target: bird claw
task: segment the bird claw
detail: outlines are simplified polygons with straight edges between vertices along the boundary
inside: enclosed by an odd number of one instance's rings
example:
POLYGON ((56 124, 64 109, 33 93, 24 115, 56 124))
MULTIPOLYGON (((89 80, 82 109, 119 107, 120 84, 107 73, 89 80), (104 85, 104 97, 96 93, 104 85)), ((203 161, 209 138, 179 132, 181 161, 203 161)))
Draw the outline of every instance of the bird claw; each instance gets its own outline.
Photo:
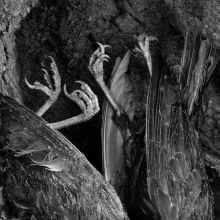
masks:
POLYGON ((82 109, 83 113, 77 116, 58 122, 54 123, 51 123, 49 126, 54 129, 59 129, 73 125, 88 121, 90 119, 96 114, 97 114, 100 109, 99 107, 98 100, 97 96, 95 95, 87 84, 81 81, 75 81, 81 84, 81 87, 82 91, 80 90, 76 90, 70 94, 66 92, 66 85, 64 85, 64 93, 68 98, 77 103, 77 105, 82 109))
POLYGON ((96 96, 87 84, 81 81, 76 81, 76 82, 81 84, 81 87, 82 91, 80 90, 76 90, 74 91, 70 94, 67 93, 66 89, 66 85, 64 85, 64 94, 70 99, 75 102, 76 102, 83 112, 83 113, 85 116, 84 120, 82 121, 86 121, 93 117, 100 109, 99 107, 98 100, 97 96, 96 96))
POLYGON ((155 40, 159 41, 158 40, 157 38, 152 36, 147 36, 146 34, 142 34, 137 37, 136 35, 135 37, 138 41, 139 48, 135 48, 136 50, 144 55, 145 59, 146 59, 150 74, 152 77, 152 60, 149 46, 150 42, 151 41, 155 40))
POLYGON ((109 56, 105 54, 105 48, 110 47, 109 45, 102 45, 101 43, 97 42, 99 44, 99 48, 93 53, 90 59, 89 65, 89 69, 91 73, 92 73, 96 80, 97 81, 103 80, 103 62, 106 61, 108 62, 109 56))
POLYGON ((55 89, 54 90, 48 73, 47 70, 43 69, 42 69, 44 72, 44 78, 46 81, 48 85, 48 87, 41 84, 42 83, 36 82, 35 81, 34 85, 32 85, 28 82, 26 78, 25 77, 25 82, 26 84, 29 88, 39 90, 43 92, 47 95, 49 96, 49 98, 44 105, 40 108, 36 114, 39 116, 42 116, 52 105, 58 98, 59 95, 61 91, 61 79, 58 70, 57 66, 53 58, 49 56, 51 58, 52 62, 50 66, 51 66, 51 71, 53 72, 53 76, 54 84, 55 89))
POLYGON ((108 88, 105 84, 103 78, 103 63, 104 61, 108 61, 109 57, 109 56, 105 54, 105 48, 110 47, 109 45, 102 45, 101 43, 97 42, 99 46, 99 47, 92 55, 90 59, 89 66, 88 68, 94 77, 97 83, 100 87, 104 93, 107 99, 110 103, 118 116, 121 114, 120 108, 115 100, 111 94, 108 88))

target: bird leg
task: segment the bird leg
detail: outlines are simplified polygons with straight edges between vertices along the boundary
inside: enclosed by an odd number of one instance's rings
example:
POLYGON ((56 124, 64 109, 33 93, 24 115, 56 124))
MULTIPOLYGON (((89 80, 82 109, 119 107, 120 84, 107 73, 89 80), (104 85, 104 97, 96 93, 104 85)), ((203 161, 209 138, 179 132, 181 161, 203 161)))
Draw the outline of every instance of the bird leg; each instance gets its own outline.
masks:
POLYGON ((142 53, 145 58, 146 59, 150 74, 152 77, 152 61, 150 49, 149 47, 150 41, 156 40, 158 39, 152 36, 148 36, 145 34, 141 34, 141 35, 137 37, 135 36, 137 38, 139 46, 139 48, 136 47, 135 49, 139 52, 142 53))
MULTIPOLYGON (((77 116, 68 119, 53 123, 49 124, 50 127, 54 129, 61 129, 61 128, 80 123, 88 121, 90 119, 100 110, 97 97, 92 91, 89 86, 85 83, 81 81, 75 81, 81 84, 81 86, 82 92, 81 90, 77 90, 73 92, 69 95, 66 90, 66 85, 64 85, 64 92, 67 97, 73 101, 76 102, 83 112, 83 113, 77 116)), ((28 87, 32 89, 36 89, 41 91, 48 95, 50 97, 49 98, 42 107, 38 110, 36 114, 41 117, 53 104, 57 99, 61 91, 61 81, 57 66, 53 58, 51 57, 50 57, 52 61, 51 66, 52 72, 54 73, 53 77, 55 84, 55 88, 54 90, 48 73, 44 68, 43 71, 45 72, 44 77, 48 85, 48 87, 43 85, 39 82, 35 82, 34 85, 29 84, 29 83, 26 78, 25 81, 28 87)))
POLYGON ((61 91, 61 79, 58 70, 57 66, 53 58, 49 56, 50 57, 52 61, 51 65, 51 69, 53 73, 53 79, 55 83, 55 88, 54 90, 48 73, 45 69, 41 69, 45 72, 44 77, 48 85, 48 87, 41 84, 42 83, 36 82, 35 81, 34 85, 29 84, 29 83, 25 77, 25 79, 26 85, 30 88, 39 90, 43 92, 49 96, 49 98, 43 105, 36 113, 37 115, 41 117, 55 102, 58 98, 59 95, 61 91))
POLYGON ((135 146, 135 134, 130 122, 129 118, 124 111, 118 104, 115 99, 112 95, 108 88, 105 84, 103 78, 103 63, 104 61, 108 61, 109 57, 109 56, 105 54, 105 48, 110 46, 97 43, 99 44, 99 48, 94 52, 90 59, 89 68, 90 71, 98 84, 103 91, 108 101, 113 108, 113 109, 115 113, 113 116, 114 123, 119 127, 120 127, 121 133, 124 140, 124 148, 126 160, 127 167, 132 167, 132 161, 133 163, 132 157, 131 155, 133 151, 133 147, 135 146))
POLYGON ((113 108, 116 113, 117 116, 120 116, 123 112, 111 94, 109 90, 105 84, 103 78, 103 63, 104 61, 108 61, 109 57, 109 56, 105 54, 105 48, 107 47, 111 47, 108 45, 102 45, 101 43, 97 43, 99 44, 99 48, 94 52, 90 59, 89 65, 89 69, 98 84, 103 91, 107 99, 113 108))
POLYGON ((64 92, 67 97, 76 103, 80 107, 83 112, 83 113, 77 116, 58 122, 49 124, 51 125, 49 126, 54 129, 60 129, 68 126, 77 124, 88 121, 89 120, 96 114, 97 114, 100 109, 99 106, 97 96, 95 95, 87 84, 81 81, 76 81, 76 82, 81 84, 81 87, 82 91, 80 90, 76 90, 70 94, 67 93, 66 89, 66 85, 64 85, 64 92))
MULTIPOLYGON (((111 46, 107 45, 102 45, 101 43, 97 43, 99 44, 99 48, 94 52, 90 59, 89 65, 89 69, 98 84, 103 91, 108 101, 113 108, 115 113, 113 117, 115 124, 121 128, 122 135, 126 146, 130 146, 133 145, 131 143, 133 142, 134 132, 132 128, 128 117, 125 113, 124 111, 118 104, 115 100, 108 88, 105 84, 103 78, 103 63, 104 61, 108 61, 109 57, 109 56, 105 54, 105 48, 111 46)), ((127 155, 129 155, 130 149, 130 147, 128 147, 125 150, 127 155)))

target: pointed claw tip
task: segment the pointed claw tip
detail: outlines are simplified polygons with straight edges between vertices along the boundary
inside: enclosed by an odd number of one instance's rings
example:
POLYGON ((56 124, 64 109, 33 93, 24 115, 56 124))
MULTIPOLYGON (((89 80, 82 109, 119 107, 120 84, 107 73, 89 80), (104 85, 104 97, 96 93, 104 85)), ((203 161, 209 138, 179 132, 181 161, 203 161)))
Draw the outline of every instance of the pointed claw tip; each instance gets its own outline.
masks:
POLYGON ((101 42, 95 42, 101 47, 104 45, 100 43, 101 42))
POLYGON ((51 59, 52 63, 55 63, 54 58, 50 56, 47 56, 51 59))
POLYGON ((43 60, 41 63, 40 63, 42 67, 45 67, 45 64, 43 60))
POLYGON ((69 95, 66 89, 66 85, 65 83, 63 89, 64 87, 64 93, 66 96, 69 95))
POLYGON ((25 77, 25 83, 28 84, 29 84, 29 83, 25 77))
POLYGON ((105 58, 104 57, 103 61, 109 62, 109 60, 105 58))
POLYGON ((54 58, 51 56, 47 56, 53 61, 54 61, 54 58))
POLYGON ((26 78, 25 77, 25 82, 28 87, 32 89, 33 89, 34 86, 30 84, 26 78))
POLYGON ((48 74, 48 71, 46 69, 42 68, 41 70, 45 72, 45 74, 48 74))
POLYGON ((105 53, 103 51, 105 50, 102 50, 108 47, 111 48, 111 46, 106 44, 101 44, 100 42, 96 42, 100 47, 103 53, 105 53))
POLYGON ((153 36, 149 36, 149 40, 151 41, 155 41, 154 40, 158 41, 158 39, 157 38, 153 36))
POLYGON ((113 48, 109 45, 103 45, 106 49, 108 47, 109 48, 113 48))
POLYGON ((79 83, 83 85, 86 83, 80 80, 78 80, 74 82, 79 83))

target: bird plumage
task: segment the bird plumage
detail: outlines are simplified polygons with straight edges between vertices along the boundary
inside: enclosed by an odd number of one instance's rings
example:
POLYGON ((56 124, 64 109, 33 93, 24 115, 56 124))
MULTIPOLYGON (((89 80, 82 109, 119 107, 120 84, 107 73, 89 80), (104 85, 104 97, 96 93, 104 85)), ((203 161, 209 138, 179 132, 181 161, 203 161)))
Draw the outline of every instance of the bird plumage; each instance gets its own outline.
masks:
POLYGON ((201 91, 204 86, 208 81, 213 73, 214 70, 219 61, 220 56, 219 55, 219 51, 210 43, 208 39, 202 39, 201 35, 197 34, 190 34, 188 31, 185 40, 184 49, 180 65, 182 71, 181 72, 179 80, 180 85, 183 90, 184 96, 185 94, 183 101, 187 103, 188 109, 188 115, 191 115, 194 105, 198 103, 199 95, 201 91))
POLYGON ((1 118, 0 125, 0 169, 0 183, 3 193, 4 205, 1 205, 0 210, 6 214, 8 219, 12 218, 27 219, 123 219, 127 219, 127 216, 120 201, 111 185, 106 182, 102 176, 72 144, 58 132, 49 127, 46 121, 36 115, 30 110, 11 99, 0 94, 0 114, 1 118))
POLYGON ((158 49, 154 54, 153 74, 150 83, 147 102, 146 121, 146 146, 148 182, 148 191, 155 208, 163 220, 190 219, 203 219, 205 220, 212 219, 212 196, 210 192, 208 181, 204 168, 204 165, 198 143, 198 136, 193 123, 190 117, 194 106, 198 99, 198 91, 204 86, 204 79, 211 75, 218 60, 211 62, 212 65, 207 67, 210 59, 211 49, 211 43, 195 36, 196 41, 190 41, 190 39, 186 40, 185 50, 182 61, 182 66, 183 74, 177 79, 170 76, 165 67, 157 67, 158 59, 162 59, 158 49))
POLYGON ((103 106, 102 140, 103 156, 103 172, 106 178, 114 187, 129 214, 135 219, 145 219, 154 216, 156 219, 157 215, 151 203, 147 189, 146 172, 146 160, 143 139, 143 135, 134 135, 131 125, 134 119, 134 111, 135 103, 133 99, 133 90, 127 71, 128 66, 131 53, 129 50, 121 61, 118 57, 112 72, 112 76, 109 82, 109 88, 112 96, 121 108, 121 117, 114 117, 116 114, 111 105, 106 100, 103 106))
MULTIPOLYGON (((125 202, 124 193, 127 177, 125 158, 124 149, 124 139, 121 130, 121 128, 116 125, 114 119, 113 120, 114 111, 111 105, 110 105, 106 99, 103 106, 103 111, 102 118, 103 116, 102 128, 102 137, 103 159, 103 173, 106 180, 110 182, 115 189, 122 201, 125 202)), ((132 86, 127 73, 128 66, 131 54, 130 49, 124 56, 122 60, 119 56, 116 60, 115 65, 113 69, 111 78, 109 82, 109 88, 112 95, 117 103, 121 108, 121 113, 126 114, 132 122, 134 115, 134 102, 132 97, 133 93, 132 86)))

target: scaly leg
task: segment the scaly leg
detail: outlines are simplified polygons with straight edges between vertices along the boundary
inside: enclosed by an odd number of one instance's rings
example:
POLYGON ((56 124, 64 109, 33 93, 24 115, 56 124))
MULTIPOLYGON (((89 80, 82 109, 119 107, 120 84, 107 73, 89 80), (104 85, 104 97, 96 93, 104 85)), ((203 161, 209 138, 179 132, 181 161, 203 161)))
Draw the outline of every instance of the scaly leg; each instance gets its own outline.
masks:
POLYGON ((45 72, 44 77, 48 85, 48 87, 45 86, 38 82, 35 82, 34 85, 29 84, 29 83, 25 77, 25 81, 28 87, 32 89, 36 89, 41 91, 48 95, 50 97, 36 113, 37 115, 41 117, 55 102, 58 98, 59 95, 61 91, 61 79, 58 70, 57 66, 53 58, 49 56, 50 57, 52 61, 51 65, 51 69, 54 74, 53 73, 53 77, 55 84, 55 88, 53 91, 53 87, 48 73, 45 69, 41 69, 45 72))
POLYGON ((97 114, 100 109, 99 106, 97 96, 95 95, 87 84, 81 81, 75 81, 81 84, 81 89, 84 91, 78 90, 76 90, 70 94, 67 93, 66 89, 66 85, 64 85, 64 92, 67 97, 73 101, 76 102, 83 112, 83 113, 77 116, 58 122, 49 124, 51 125, 49 126, 54 129, 60 129, 68 126, 77 124, 88 121, 89 120, 96 114, 97 114))
POLYGON ((111 47, 108 45, 102 45, 101 43, 97 43, 99 44, 99 48, 94 52, 90 59, 89 65, 89 69, 98 84, 103 91, 106 97, 116 113, 117 116, 121 116, 123 112, 122 111, 115 100, 111 94, 109 90, 105 84, 103 78, 103 63, 104 61, 108 61, 109 57, 109 56, 105 54, 105 48, 107 47, 111 47))
POLYGON ((156 40, 158 39, 152 36, 148 36, 145 34, 141 34, 141 35, 137 37, 135 36, 137 38, 138 42, 140 48, 135 48, 138 52, 142 53, 145 58, 146 59, 150 74, 152 77, 152 60, 149 46, 150 42, 151 41, 156 40))
MULTIPOLYGON (((81 81, 75 81, 81 84, 81 89, 84 91, 78 90, 74 91, 72 94, 68 94, 66 90, 66 86, 64 84, 64 91, 65 95, 73 101, 77 103, 80 108, 82 109, 83 113, 78 116, 73 117, 59 122, 49 124, 50 127, 54 129, 61 129, 61 128, 80 123, 87 121, 90 119, 100 110, 97 97, 92 91, 89 86, 85 83, 81 81)), ((53 77, 55 84, 55 88, 53 91, 53 87, 51 82, 49 76, 48 72, 44 69, 43 70, 45 73, 44 77, 47 82, 48 86, 48 87, 45 86, 38 82, 35 82, 34 85, 29 84, 27 80, 25 79, 26 84, 29 88, 34 89, 40 90, 42 91, 49 96, 49 98, 43 106, 38 110, 36 114, 41 117, 52 105, 57 99, 61 91, 61 81, 59 73, 55 62, 52 57, 50 57, 52 61, 51 66, 51 68, 54 74, 53 77)))

